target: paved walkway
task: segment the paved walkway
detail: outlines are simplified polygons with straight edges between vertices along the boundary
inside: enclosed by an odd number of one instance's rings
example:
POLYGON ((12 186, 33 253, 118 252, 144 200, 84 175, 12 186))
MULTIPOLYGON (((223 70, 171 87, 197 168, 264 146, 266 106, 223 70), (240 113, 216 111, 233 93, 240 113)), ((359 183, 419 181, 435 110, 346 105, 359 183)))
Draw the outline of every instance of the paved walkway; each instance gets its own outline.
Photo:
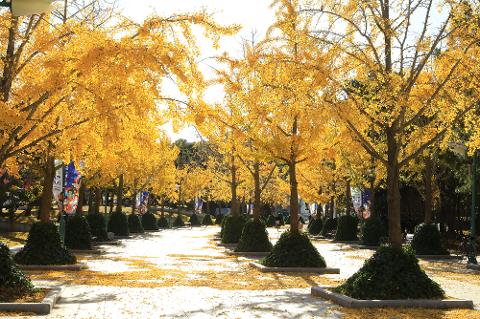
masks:
MULTIPOLYGON (((319 298, 314 298, 309 295, 311 285, 334 285, 353 274, 373 252, 368 250, 322 241, 313 241, 331 267, 341 267, 341 275, 293 275, 263 274, 248 266, 250 259, 225 255, 224 249, 216 246, 212 239, 218 231, 218 227, 201 228, 169 230, 135 236, 131 239, 123 240, 121 246, 102 246, 105 253, 101 255, 81 256, 81 260, 89 265, 89 270, 78 272, 33 272, 31 277, 38 282, 49 282, 66 283, 62 299, 48 318, 143 318, 338 318, 427 318, 431 319, 462 318, 480 318, 480 312, 464 311, 404 311, 392 310, 358 311, 346 310, 319 298)), ((429 273, 442 284, 448 295, 453 297, 474 299, 476 307, 480 309, 480 275, 469 272, 456 262, 435 263, 421 262, 429 273)), ((276 229, 269 229, 272 241, 276 241, 281 233, 276 229)))

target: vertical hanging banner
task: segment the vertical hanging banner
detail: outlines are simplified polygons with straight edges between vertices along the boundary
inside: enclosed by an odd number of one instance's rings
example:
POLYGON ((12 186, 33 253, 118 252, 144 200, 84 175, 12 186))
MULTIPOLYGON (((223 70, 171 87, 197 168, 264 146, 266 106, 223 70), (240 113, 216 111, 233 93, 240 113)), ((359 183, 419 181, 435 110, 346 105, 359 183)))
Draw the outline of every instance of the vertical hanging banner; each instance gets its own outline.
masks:
POLYGON ((195 213, 197 213, 198 214, 202 212, 203 200, 201 198, 197 198, 197 196, 194 200, 194 205, 195 213))
POLYGON ((137 202, 138 212, 141 216, 142 215, 146 213, 148 208, 148 204, 149 192, 140 192, 137 196, 137 202))
POLYGON ((65 195, 64 204, 64 212, 69 215, 73 215, 76 211, 78 204, 79 196, 78 196, 80 185, 81 180, 81 176, 77 170, 76 171, 75 165, 72 160, 68 166, 67 165, 65 176, 64 197, 65 195))

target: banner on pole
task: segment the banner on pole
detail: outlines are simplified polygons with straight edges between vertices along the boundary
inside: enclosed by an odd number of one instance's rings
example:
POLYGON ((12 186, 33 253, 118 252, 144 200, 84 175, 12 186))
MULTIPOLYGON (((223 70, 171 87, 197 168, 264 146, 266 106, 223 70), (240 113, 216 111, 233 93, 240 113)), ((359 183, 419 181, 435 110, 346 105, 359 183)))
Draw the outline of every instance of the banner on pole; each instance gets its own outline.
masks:
POLYGON ((64 210, 66 214, 71 215, 75 214, 78 205, 79 197, 78 195, 80 186, 81 178, 80 173, 76 169, 73 160, 67 167, 65 173, 65 183, 64 192, 65 196, 64 203, 64 210))

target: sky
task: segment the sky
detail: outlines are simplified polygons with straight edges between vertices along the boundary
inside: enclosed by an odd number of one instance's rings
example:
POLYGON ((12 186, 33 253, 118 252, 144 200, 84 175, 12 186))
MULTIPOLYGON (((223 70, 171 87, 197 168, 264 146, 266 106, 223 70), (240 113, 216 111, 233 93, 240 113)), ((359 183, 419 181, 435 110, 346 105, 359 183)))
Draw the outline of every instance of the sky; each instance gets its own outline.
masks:
MULTIPOLYGON (((274 20, 274 10, 270 8, 271 0, 173 0, 119 0, 119 7, 123 14, 139 22, 151 15, 157 14, 161 16, 168 16, 175 13, 189 13, 206 8, 205 9, 213 14, 217 22, 223 24, 239 24, 243 27, 239 34, 233 37, 225 38, 221 41, 220 51, 216 52, 212 50, 210 42, 200 40, 199 44, 202 49, 202 57, 208 57, 226 51, 233 55, 238 55, 241 50, 241 44, 242 38, 246 38, 250 39, 252 31, 256 32, 261 39, 268 28, 274 20)), ((175 133, 169 124, 164 127, 173 140, 180 138, 184 138, 188 140, 198 140, 198 136, 194 128, 190 127, 185 128, 179 132, 175 133)), ((209 93, 207 100, 221 99, 222 92, 218 90, 214 90, 209 93)))

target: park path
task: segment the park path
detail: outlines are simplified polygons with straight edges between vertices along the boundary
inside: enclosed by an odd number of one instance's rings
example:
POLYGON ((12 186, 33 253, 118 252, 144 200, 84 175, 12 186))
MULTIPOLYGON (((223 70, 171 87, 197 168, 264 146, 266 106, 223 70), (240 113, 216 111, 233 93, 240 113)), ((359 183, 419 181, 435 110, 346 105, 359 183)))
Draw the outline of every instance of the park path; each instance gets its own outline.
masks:
MULTIPOLYGON (((48 283, 66 283, 62 298, 48 318, 117 318, 293 318, 400 318, 467 318, 480 318, 480 312, 404 311, 402 316, 396 316, 397 312, 390 310, 370 312, 358 312, 346 310, 319 298, 310 297, 311 285, 333 285, 353 274, 373 252, 325 241, 313 241, 331 267, 341 267, 341 274, 317 276, 293 274, 287 275, 263 274, 247 266, 251 259, 228 256, 223 248, 217 246, 212 240, 220 228, 210 227, 174 229, 134 236, 130 239, 121 241, 120 246, 103 246, 104 254, 79 257, 89 265, 89 270, 78 272, 31 272, 34 281, 48 283)), ((446 272, 444 268, 451 268, 449 263, 425 263, 425 268, 443 285, 449 296, 474 299, 476 307, 480 308, 480 279, 474 274, 446 272)), ((283 230, 269 229, 272 241, 276 241, 283 230)), ((463 271, 461 265, 455 265, 455 271, 463 271)))

